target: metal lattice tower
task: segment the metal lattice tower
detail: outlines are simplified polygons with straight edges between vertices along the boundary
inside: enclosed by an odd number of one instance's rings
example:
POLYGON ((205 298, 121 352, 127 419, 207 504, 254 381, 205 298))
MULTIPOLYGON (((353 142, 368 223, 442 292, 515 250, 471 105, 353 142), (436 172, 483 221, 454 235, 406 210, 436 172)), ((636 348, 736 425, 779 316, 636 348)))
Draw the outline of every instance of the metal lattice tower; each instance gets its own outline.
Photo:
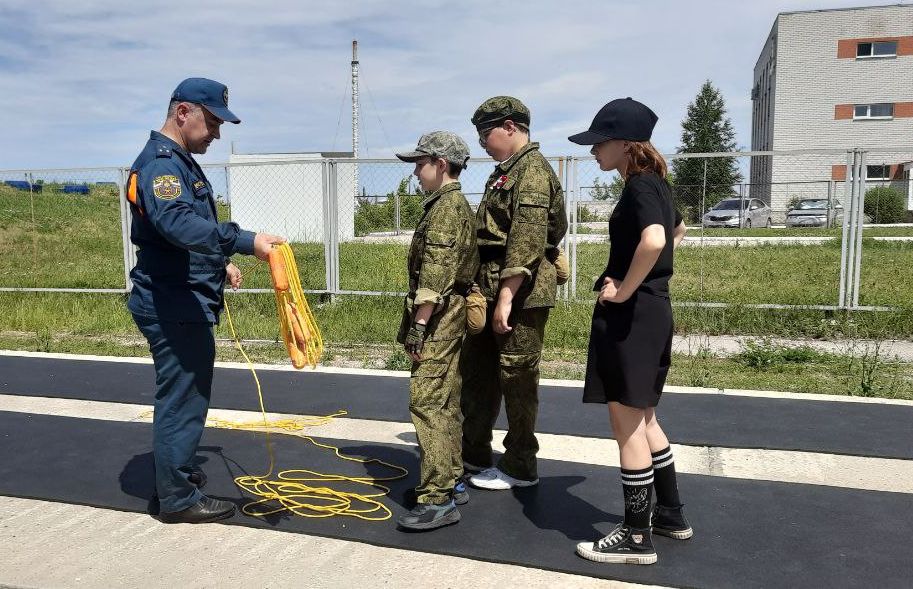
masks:
MULTIPOLYGON (((357 53, 357 40, 353 40, 352 45, 352 59, 351 63, 352 87, 352 148, 353 158, 357 159, 359 156, 359 108, 358 71, 359 63, 357 53)), ((354 188, 355 196, 359 195, 359 187, 358 166, 356 162, 354 166, 354 188)))

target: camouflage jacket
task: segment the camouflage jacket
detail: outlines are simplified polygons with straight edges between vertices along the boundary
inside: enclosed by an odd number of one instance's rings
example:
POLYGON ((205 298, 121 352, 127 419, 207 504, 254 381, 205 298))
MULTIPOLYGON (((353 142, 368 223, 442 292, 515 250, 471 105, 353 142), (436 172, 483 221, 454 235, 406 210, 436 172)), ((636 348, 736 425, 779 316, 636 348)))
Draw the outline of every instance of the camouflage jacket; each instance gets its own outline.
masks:
POLYGON ((462 192, 460 182, 446 184, 423 201, 424 212, 416 228, 411 245, 408 260, 409 292, 405 299, 404 310, 397 340, 401 344, 414 320, 415 308, 426 303, 434 303, 435 307, 426 331, 428 340, 444 340, 462 337, 465 332, 465 295, 478 269, 479 262, 472 211, 462 192))
POLYGON ((567 231, 567 221, 563 193, 559 180, 551 166, 540 152, 538 143, 530 143, 510 158, 499 164, 489 178, 476 217, 477 236, 481 259, 481 265, 476 280, 486 298, 491 301, 496 300, 501 280, 521 274, 525 277, 514 303, 517 308, 551 307, 555 304, 557 288, 553 254, 567 231))

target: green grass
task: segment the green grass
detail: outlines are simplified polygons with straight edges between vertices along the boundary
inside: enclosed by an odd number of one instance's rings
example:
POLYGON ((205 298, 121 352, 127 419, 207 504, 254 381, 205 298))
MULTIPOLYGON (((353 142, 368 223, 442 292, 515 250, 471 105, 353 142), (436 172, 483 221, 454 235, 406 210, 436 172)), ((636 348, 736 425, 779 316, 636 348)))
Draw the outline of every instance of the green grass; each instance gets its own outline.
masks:
MULTIPOLYGON (((865 368, 874 362, 862 352, 840 355, 824 354, 807 349, 788 351, 765 344, 729 358, 716 358, 696 351, 690 356, 676 355, 668 384, 725 388, 744 388, 913 398, 913 363, 882 362, 868 377, 865 368)), ((124 295, 27 293, 0 293, 0 348, 57 352, 147 356, 148 352, 125 307, 124 295)), ((818 338, 908 338, 913 331, 913 312, 833 314, 813 311, 775 311, 740 308, 702 309, 675 307, 676 331, 681 334, 724 333, 764 336, 818 338)), ((326 360, 352 365, 405 370, 407 364, 394 340, 401 316, 401 300, 397 297, 345 296, 330 304, 315 296, 309 298, 326 343, 326 360)), ((543 361, 543 376, 558 378, 583 378, 592 307, 589 303, 559 304, 552 312, 547 329, 543 361)), ((227 298, 235 325, 241 338, 268 342, 246 346, 256 362, 287 362, 278 332, 274 299, 271 294, 236 294, 227 298)), ((241 361, 240 355, 227 344, 219 347, 220 360, 241 361)), ((216 336, 226 340, 231 336, 224 317, 216 336)))
POLYGON ((35 287, 53 286, 63 288, 123 288, 124 274, 118 194, 116 187, 92 187, 90 195, 64 194, 50 190, 32 195, 0 185, 0 286, 35 287))
MULTIPOLYGON (((913 330, 913 311, 836 313, 808 310, 773 310, 738 307, 711 309, 675 306, 674 313, 677 334, 705 333, 709 335, 724 334, 828 339, 851 338, 909 338, 913 330)), ((126 309, 124 295, 80 293, 0 293, 0 332, 34 332, 45 329, 57 334, 70 334, 80 336, 122 336, 136 333, 132 320, 126 309)), ((373 344, 392 342, 400 320, 402 300, 398 297, 372 296, 338 296, 335 303, 320 302, 320 298, 312 295, 309 299, 317 319, 330 340, 338 343, 373 344)), ((277 337, 275 301, 272 294, 232 294, 227 299, 236 325, 244 339, 272 339, 277 337)), ((581 302, 568 304, 561 303, 552 311, 547 333, 550 346, 567 349, 585 349, 593 303, 581 302)), ((223 324, 217 329, 221 337, 229 337, 223 324)))
MULTIPOLYGON (((702 301, 747 304, 836 305, 838 296, 841 251, 839 241, 827 244, 783 246, 767 244, 749 247, 721 246, 702 248, 683 247, 676 251, 674 276, 671 283, 673 301, 702 301)), ((863 240, 860 304, 913 308, 913 274, 899 270, 913 266, 913 243, 863 240)), ((577 297, 591 299, 593 282, 602 273, 608 258, 608 246, 604 244, 579 244, 577 250, 577 297)))
MULTIPOLYGON (((703 235, 709 237, 823 237, 840 238, 842 234, 842 227, 824 229, 826 228, 802 227, 804 228, 755 228, 745 229, 707 228, 703 229, 703 235)), ((875 227, 863 227, 863 237, 913 237, 913 227, 875 227)), ((582 226, 577 228, 579 234, 607 234, 607 227, 594 228, 582 226)), ((699 227, 692 226, 688 232, 688 237, 695 240, 702 234, 699 227)))
MULTIPOLYGON (((838 295, 840 252, 839 243, 825 245, 793 246, 764 245, 751 247, 724 246, 701 249, 682 248, 676 252, 675 275, 671 282, 673 300, 679 301, 707 301, 746 305, 755 304, 836 305, 838 295)), ((913 274, 897 270, 913 266, 913 243, 864 241, 860 304, 913 308, 913 274)), ((341 243, 340 248, 340 285, 343 290, 390 292, 405 292, 408 285, 405 264, 408 245, 392 243, 341 243)), ((577 297, 582 301, 591 301, 594 295, 591 290, 594 281, 602 272, 608 259, 608 246, 604 244, 579 244, 578 248, 577 297)), ((317 290, 326 288, 323 244, 293 244, 304 288, 317 290)), ((245 274, 245 287, 269 288, 268 268, 248 257, 236 256, 245 274)))
MULTIPOLYGON (((740 229, 706 228, 702 231, 705 236, 722 237, 842 237, 842 227, 830 228, 820 228, 806 227, 804 228, 762 228, 740 229)), ((906 237, 913 237, 913 227, 874 227, 863 227, 863 237, 881 237, 885 236, 906 237)), ((687 236, 694 238, 701 234, 700 228, 690 228, 687 236)))
MULTIPOLYGON (((727 302, 735 305, 724 310, 675 306, 676 331, 681 334, 732 334, 808 338, 910 338, 913 325, 913 244, 864 240, 861 304, 895 306, 896 312, 831 313, 811 310, 762 310, 739 306, 754 303, 831 304, 836 303, 840 252, 839 242, 807 246, 681 248, 676 254, 676 274, 672 281, 673 300, 727 302)), ((0 186, 0 286, 95 288, 119 288, 123 283, 119 211, 116 189, 96 186, 89 195, 66 195, 50 190, 33 196, 0 186)), ((677 357, 668 382, 676 384, 910 397, 910 366, 885 364, 867 378, 865 355, 834 356, 761 349, 740 357, 716 358, 701 354, 677 357)), ((130 355, 149 354, 126 310, 124 295, 47 293, 0 293, 0 347, 46 351, 130 355)), ((327 357, 362 365, 401 369, 407 364, 394 339, 401 315, 400 297, 340 296, 331 304, 315 296, 310 300, 327 342, 327 357)), ((605 266, 609 248, 604 244, 578 245, 578 302, 556 306, 548 325, 542 371, 547 377, 582 377, 593 297, 589 287, 605 266)), ((394 292, 407 290, 406 245, 390 243, 343 243, 340 247, 340 287, 345 290, 394 292)), ((279 344, 274 300, 271 294, 237 294, 227 299, 241 338, 269 342, 250 346, 259 361, 285 361, 285 352, 279 344)), ((324 244, 315 243, 293 244, 304 289, 321 290, 326 288, 324 244)), ((246 287, 270 288, 268 266, 246 256, 234 257, 244 273, 246 287)), ((839 234, 839 230, 715 230, 722 234, 839 234)), ((908 228, 872 228, 865 234, 913 234, 908 228)), ((239 354, 226 345, 219 349, 219 359, 240 360, 239 354)), ((217 330, 218 338, 230 338, 225 321, 217 330)), ((229 217, 229 207, 219 206, 220 219, 229 217)))
MULTIPOLYGON (((117 189, 113 187, 94 187, 89 195, 66 195, 50 189, 30 197, 28 193, 0 186, 0 287, 118 288, 123 286, 122 250, 117 189)), ((672 282, 672 296, 679 301, 706 301, 739 304, 767 303, 809 305, 833 305, 837 302, 840 254, 839 241, 818 245, 765 245, 753 247, 729 246, 679 249, 676 259, 676 275, 672 282)), ((913 274, 897 270, 913 267, 913 243, 864 241, 861 304, 913 308, 913 274)), ((408 245, 391 243, 344 243, 340 245, 340 287, 345 290, 362 291, 401 292, 407 289, 405 258, 408 245)), ((591 284, 605 266, 609 248, 604 244, 579 244, 576 294, 582 301, 592 300, 591 284)), ((326 288, 325 246, 320 243, 293 244, 304 289, 321 290, 326 288)), ((247 256, 234 257, 244 273, 246 287, 270 288, 266 266, 247 256)), ((709 235, 839 234, 839 230, 754 230, 706 230, 709 235)), ((913 228, 866 228, 866 235, 882 233, 913 235, 913 228)), ((228 206, 219 206, 219 217, 226 218, 231 214, 228 206)))

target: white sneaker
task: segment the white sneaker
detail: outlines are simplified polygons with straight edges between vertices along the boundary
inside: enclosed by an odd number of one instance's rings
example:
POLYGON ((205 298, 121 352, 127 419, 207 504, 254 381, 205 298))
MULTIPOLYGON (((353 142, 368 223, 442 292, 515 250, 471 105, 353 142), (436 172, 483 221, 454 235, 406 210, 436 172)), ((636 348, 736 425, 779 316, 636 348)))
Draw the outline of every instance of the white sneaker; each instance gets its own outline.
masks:
POLYGON ((529 480, 517 479, 503 472, 496 467, 492 467, 470 477, 468 482, 473 486, 481 489, 494 490, 508 490, 514 487, 530 487, 538 484, 539 479, 529 480))

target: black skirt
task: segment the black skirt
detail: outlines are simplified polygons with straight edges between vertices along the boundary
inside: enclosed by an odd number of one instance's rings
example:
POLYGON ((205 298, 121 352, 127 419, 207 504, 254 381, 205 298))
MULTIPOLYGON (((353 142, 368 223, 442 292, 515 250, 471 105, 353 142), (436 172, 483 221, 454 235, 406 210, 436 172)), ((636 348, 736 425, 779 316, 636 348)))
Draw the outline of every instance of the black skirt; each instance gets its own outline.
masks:
POLYGON ((614 401, 630 407, 645 408, 657 406, 663 389, 671 362, 671 349, 673 329, 672 309, 669 298, 638 290, 628 301, 620 304, 608 303, 596 304, 592 319, 583 399, 584 403, 605 403, 614 401))

